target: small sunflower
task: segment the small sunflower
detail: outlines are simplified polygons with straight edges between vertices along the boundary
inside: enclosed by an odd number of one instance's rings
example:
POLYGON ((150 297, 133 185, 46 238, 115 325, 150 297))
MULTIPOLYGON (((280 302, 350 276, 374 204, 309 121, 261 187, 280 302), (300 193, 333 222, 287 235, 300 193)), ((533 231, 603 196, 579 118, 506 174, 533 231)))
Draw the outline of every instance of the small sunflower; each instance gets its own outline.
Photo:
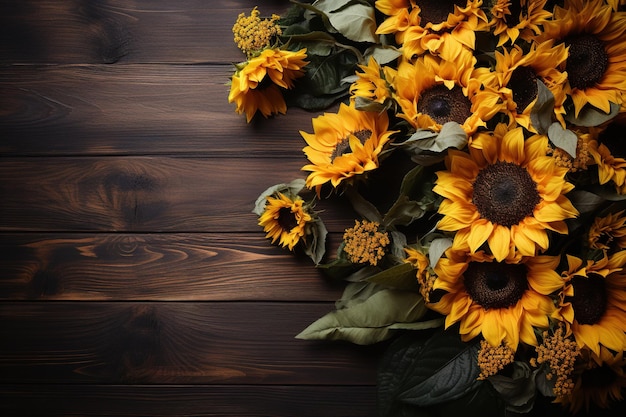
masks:
POLYGON ((507 257, 510 251, 517 249, 523 256, 535 256, 537 249, 545 251, 549 245, 547 229, 565 235, 568 231, 564 219, 575 217, 578 213, 565 194, 573 189, 573 185, 565 181, 567 168, 556 166, 552 158, 546 155, 548 140, 544 135, 535 135, 525 140, 522 127, 510 130, 503 124, 499 124, 493 133, 478 133, 470 143, 469 153, 453 150, 449 152, 446 161, 447 170, 438 172, 436 184, 433 190, 444 198, 438 211, 445 216, 438 223, 437 228, 444 231, 456 232, 454 239, 456 245, 466 242, 472 252, 476 252, 485 242, 498 262, 507 257))
POLYGON ((416 270, 416 276, 420 289, 420 293, 426 302, 430 302, 430 296, 436 277, 433 270, 430 266, 430 261, 426 253, 428 250, 424 251, 411 247, 406 247, 405 252, 407 256, 404 261, 413 265, 416 270))
POLYGON ((613 11, 612 7, 603 0, 565 0, 565 7, 555 6, 553 19, 544 23, 540 40, 553 39, 558 42, 563 42, 568 48, 569 55, 565 67, 568 77, 566 92, 572 99, 577 117, 585 105, 589 104, 607 113, 611 110, 611 103, 621 106, 624 101, 623 91, 626 90, 626 13, 613 11))
POLYGON ((379 113, 357 110, 353 104, 349 106, 342 103, 337 113, 326 113, 312 120, 314 133, 299 132, 308 144, 303 150, 310 162, 301 169, 310 172, 306 180, 306 187, 311 188, 315 187, 319 195, 323 183, 330 182, 335 189, 343 182, 378 168, 379 164, 378 158, 385 146, 389 142, 394 131, 388 131, 389 120, 386 112, 379 113))
POLYGON ((481 80, 485 87, 477 93, 479 97, 496 95, 496 98, 486 99, 490 102, 496 99, 504 103, 502 111, 508 115, 511 125, 518 124, 533 132, 537 131, 531 124, 531 113, 538 97, 538 80, 544 83, 554 96, 554 114, 564 126, 565 124, 564 118, 565 110, 563 105, 566 98, 564 87, 567 79, 567 74, 557 70, 566 60, 568 55, 567 50, 563 44, 553 46, 553 41, 547 41, 540 44, 531 44, 529 52, 516 45, 509 49, 503 48, 502 52, 496 51, 495 56, 496 62, 494 71, 482 75, 481 80))
POLYGON ((571 394, 564 396, 558 396, 555 401, 569 407, 571 413, 577 413, 584 408, 588 410, 592 403, 602 409, 610 408, 611 403, 623 400, 623 393, 626 388, 626 360, 623 356, 623 351, 614 355, 603 347, 598 355, 588 351, 583 351, 582 359, 577 362, 576 369, 573 375, 574 385, 571 394))
MULTIPOLYGON (((401 46, 404 57, 409 60, 427 53, 437 55, 447 60, 455 60, 464 52, 473 52, 475 46, 476 32, 485 30, 489 27, 487 16, 482 8, 483 0, 446 0, 437 2, 422 2, 418 5, 411 3, 410 8, 405 12, 399 12, 393 16, 404 17, 401 19, 395 18, 393 24, 385 21, 376 31, 380 34, 401 32, 401 36, 395 38, 401 46)), ((399 11, 399 7, 391 7, 390 12, 399 11)))
POLYGON ((626 249, 626 216, 624 216, 624 210, 615 213, 611 213, 603 217, 596 217, 589 230, 588 237, 588 243, 590 248, 608 251, 610 253, 620 250, 626 249))
POLYGON ((516 352, 520 340, 527 345, 538 345, 534 329, 546 329, 549 324, 549 318, 555 308, 550 294, 562 288, 563 282, 555 270, 559 262, 558 257, 543 256, 529 257, 520 257, 515 254, 500 262, 481 251, 473 254, 457 250, 454 245, 438 262, 435 268, 436 277, 434 289, 447 291, 439 301, 428 305, 434 310, 446 315, 445 323, 446 329, 459 321, 462 340, 468 341, 480 335, 493 347, 499 346, 503 343, 516 352))
POLYGON ((515 43, 518 37, 524 40, 529 41, 541 32, 541 25, 546 21, 551 18, 552 13, 544 9, 547 0, 497 0, 491 9, 492 18, 491 22, 494 27, 493 34, 499 37, 497 46, 502 46, 508 41, 515 43))
POLYGON ((419 14, 421 9, 417 6, 415 0, 376 0, 375 7, 386 16, 385 20, 378 26, 376 33, 383 34, 394 33, 397 44, 402 45, 404 38, 404 34, 409 27, 419 24, 419 14))
POLYGON ((367 65, 358 65, 362 72, 357 72, 357 80, 350 86, 351 100, 359 97, 382 104, 392 98, 392 92, 391 83, 395 76, 396 71, 390 67, 386 66, 381 67, 372 56, 370 58, 367 65))
POLYGON ((447 122, 458 122, 467 134, 472 134, 498 112, 499 108, 496 102, 498 98, 481 96, 476 94, 480 90, 481 86, 478 80, 480 69, 474 69, 475 59, 471 54, 463 54, 461 59, 454 62, 439 59, 429 55, 422 56, 413 62, 403 61, 399 66, 393 85, 400 110, 398 116, 404 119, 417 129, 430 129, 434 131, 440 131, 442 126, 447 122))
POLYGON ((555 312, 554 317, 567 325, 573 334, 579 347, 586 348, 599 355, 602 346, 615 351, 626 351, 626 273, 621 271, 626 263, 626 251, 623 250, 609 256, 605 254, 603 258, 597 261, 584 261, 568 254, 568 270, 562 274, 566 282, 561 297, 559 309, 555 312))
POLYGON ((613 183, 618 194, 626 194, 626 151, 623 131, 626 124, 619 123, 612 123, 605 129, 596 133, 597 139, 590 141, 590 152, 594 159, 598 167, 598 175, 600 184, 613 183))
POLYGON ((229 103, 236 103, 236 112, 240 114, 245 112, 247 121, 250 122, 255 113, 259 111, 266 117, 275 114, 284 114, 286 110, 286 105, 280 89, 291 89, 294 85, 294 80, 304 75, 303 68, 307 65, 306 58, 306 48, 295 52, 278 49, 265 49, 258 55, 239 65, 231 80, 231 87, 228 99, 229 103))
POLYGON ((272 239, 272 244, 278 240, 281 246, 293 250, 296 244, 305 238, 306 228, 307 224, 313 220, 310 210, 304 203, 304 200, 298 196, 292 198, 282 193, 278 192, 275 196, 268 196, 264 212, 260 215, 258 224, 263 227, 266 233, 266 238, 272 239))

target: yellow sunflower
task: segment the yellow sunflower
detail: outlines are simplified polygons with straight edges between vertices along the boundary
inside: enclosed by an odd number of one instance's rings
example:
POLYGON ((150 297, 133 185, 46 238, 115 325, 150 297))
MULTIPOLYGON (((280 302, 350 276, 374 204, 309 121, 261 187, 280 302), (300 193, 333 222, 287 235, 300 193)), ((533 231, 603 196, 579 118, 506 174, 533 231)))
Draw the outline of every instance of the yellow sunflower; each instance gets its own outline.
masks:
POLYGON ((353 100, 357 97, 364 98, 382 104, 386 101, 392 98, 391 84, 395 76, 396 72, 393 68, 386 66, 381 67, 372 56, 370 58, 367 65, 358 65, 362 72, 357 72, 357 80, 353 82, 350 88, 351 98, 353 100))
POLYGON ((491 9, 493 30, 493 34, 498 36, 499 40, 497 46, 501 46, 510 40, 512 44, 519 38, 528 41, 541 32, 541 25, 546 21, 551 18, 552 13, 544 9, 547 0, 497 0, 491 9))
POLYGON ((437 223, 437 228, 444 231, 456 232, 454 240, 456 246, 466 242, 472 252, 476 252, 485 242, 498 262, 506 258, 511 250, 518 250, 523 256, 534 256, 538 250, 546 250, 549 245, 547 229, 565 235, 568 231, 564 219, 575 217, 578 213, 565 194, 575 187, 564 180, 567 168, 556 166, 553 159, 545 154, 549 141, 544 135, 535 135, 525 140, 523 131, 521 127, 510 130, 503 124, 499 124, 493 133, 478 133, 469 144, 469 153, 454 150, 450 151, 446 160, 447 171, 439 171, 434 191, 444 197, 438 210, 444 217, 437 223))
POLYGON ((613 183, 618 194, 626 194, 626 153, 623 146, 624 140, 624 130, 626 123, 612 123, 607 127, 599 131, 592 130, 596 139, 590 141, 589 149, 598 167, 598 176, 600 184, 613 183))
POLYGON ((286 104, 279 88, 290 89, 294 86, 294 80, 304 75, 303 67, 307 65, 306 58, 306 48, 295 52, 278 49, 265 49, 257 56, 247 61, 238 68, 231 80, 231 87, 228 99, 229 103, 236 102, 236 112, 240 114, 245 112, 248 123, 258 110, 266 117, 275 114, 286 112, 286 104))
POLYGON ((565 0, 565 7, 555 6, 553 19, 543 23, 543 31, 539 36, 540 40, 554 39, 567 45, 569 54, 565 68, 568 75, 566 86, 566 92, 572 99, 577 117, 585 105, 589 104, 607 113, 611 111, 610 104, 614 103, 621 106, 624 100, 623 92, 626 88, 626 12, 613 12, 613 8, 603 0, 565 0))
POLYGON ((596 217, 589 230, 588 239, 589 248, 603 250, 612 253, 618 250, 626 249, 626 216, 624 216, 624 210, 615 213, 611 213, 603 217, 596 217))
POLYGON ((438 301, 428 306, 446 316, 445 323, 446 328, 458 322, 462 339, 468 341, 481 334, 488 343, 494 347, 504 344, 515 351, 520 341, 529 345, 538 345, 534 329, 546 329, 549 325, 549 319, 555 308, 550 294, 562 288, 563 281, 555 270, 560 258, 551 256, 520 257, 514 254, 499 262, 492 256, 481 251, 471 254, 462 250, 455 250, 453 245, 438 262, 435 268, 436 278, 433 289, 447 292, 438 301))
POLYGON ((314 134, 299 131, 308 146, 302 149, 310 162, 301 169, 310 172, 306 180, 306 187, 311 188, 315 187, 319 195, 323 183, 330 182, 335 189, 340 183, 378 168, 379 164, 378 157, 395 131, 388 131, 389 120, 386 112, 379 113, 357 110, 353 104, 349 106, 342 103, 337 113, 326 113, 312 120, 314 134))
POLYGON ((588 410, 592 403, 602 409, 610 408, 611 403, 623 400, 623 393, 626 386, 626 360, 623 355, 624 352, 618 352, 614 355, 606 349, 602 348, 599 356, 587 350, 583 351, 582 358, 578 361, 573 375, 574 383, 572 391, 569 395, 557 397, 555 401, 569 407, 570 411, 575 414, 584 408, 588 410))
POLYGON ((537 132, 531 124, 531 113, 538 97, 538 91, 537 80, 542 81, 554 95, 554 113, 564 127, 565 123, 563 117, 565 113, 564 104, 566 97, 564 87, 567 78, 567 74, 557 69, 567 60, 567 50, 563 44, 553 46, 553 41, 547 41, 540 44, 531 44, 530 50, 526 52, 520 47, 515 45, 509 49, 504 48, 501 52, 495 51, 496 62, 494 70, 485 74, 481 78, 482 83, 485 87, 477 93, 479 97, 492 97, 484 100, 491 102, 497 98, 504 103, 502 111, 507 114, 511 125, 519 124, 532 132, 537 132))
POLYGON ((375 7, 386 16, 385 20, 378 26, 376 33, 383 34, 394 33, 396 42, 402 46, 405 31, 412 26, 419 24, 419 17, 420 9, 416 4, 416 0, 376 0, 375 7))
POLYGON ((470 53, 462 55, 463 59, 453 62, 439 59, 430 55, 422 56, 413 62, 403 61, 399 66, 393 84, 400 110, 398 116, 404 119, 417 129, 430 129, 434 131, 440 131, 444 123, 452 121, 459 123, 467 134, 472 134, 487 121, 497 113, 500 108, 497 103, 498 97, 489 97, 477 95, 481 88, 478 78, 483 69, 474 69, 475 59, 470 53))
POLYGON ((434 271, 430 266, 430 262, 426 252, 428 251, 422 251, 416 248, 410 247, 405 248, 406 257, 404 261, 413 265, 416 270, 416 276, 418 283, 420 286, 420 293, 426 302, 430 302, 430 294, 433 288, 435 277, 434 271))
MULTIPOLYGON (((409 24, 406 28, 402 27, 401 46, 404 57, 409 60, 428 52, 448 60, 455 60, 464 52, 473 52, 475 46, 476 32, 487 30, 489 26, 487 16, 482 8, 483 0, 455 0, 442 2, 421 2, 417 5, 412 5, 407 20, 401 21, 409 24), (415 10, 419 11, 414 14, 415 10)), ((386 25, 384 23, 377 30, 378 34, 393 33, 398 29, 390 24, 386 25)))
POLYGON ((623 267, 626 262, 626 251, 623 250, 609 256, 605 254, 603 258, 597 261, 585 261, 568 254, 568 270, 562 273, 566 283, 561 296, 560 306, 553 316, 557 319, 565 323, 573 334, 579 347, 586 348, 599 355, 602 346, 617 352, 626 350, 626 273, 622 272, 623 267))
POLYGON ((271 238, 273 244, 278 240, 280 245, 292 250, 298 242, 305 238, 306 227, 308 223, 312 221, 312 217, 308 207, 304 205, 304 201, 298 196, 291 198, 282 193, 278 192, 275 196, 268 196, 264 212, 260 215, 258 224, 263 227, 266 233, 266 238, 271 238))

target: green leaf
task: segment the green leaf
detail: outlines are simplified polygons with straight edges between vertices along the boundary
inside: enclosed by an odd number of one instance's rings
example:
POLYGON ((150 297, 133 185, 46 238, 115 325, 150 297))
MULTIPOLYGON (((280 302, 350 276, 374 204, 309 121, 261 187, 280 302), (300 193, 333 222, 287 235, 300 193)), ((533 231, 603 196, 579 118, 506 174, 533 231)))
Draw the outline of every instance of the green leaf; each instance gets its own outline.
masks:
POLYGON ((567 196, 572 203, 578 210, 580 214, 584 214, 592 212, 599 208, 606 201, 605 198, 591 192, 583 190, 575 190, 570 193, 567 196))
POLYGON ((393 62, 402 55, 400 50, 393 46, 385 46, 377 44, 368 48, 364 53, 364 58, 365 62, 369 62, 369 57, 373 57, 378 64, 382 66, 393 62))
POLYGON ((404 144, 411 144, 414 149, 439 153, 443 152, 450 148, 462 149, 466 145, 468 140, 467 135, 459 123, 453 122, 447 122, 442 127, 441 131, 438 133, 426 130, 419 130, 408 139, 404 144))
POLYGON ((382 216, 378 210, 375 205, 368 201, 353 187, 349 187, 344 191, 353 207, 356 212, 365 219, 382 224, 382 216))
POLYGON ((417 219, 423 217, 425 210, 419 202, 410 200, 406 195, 400 195, 393 205, 384 216, 383 223, 386 227, 389 227, 397 225, 407 226, 417 219))
POLYGON ((551 124, 548 130, 548 136, 551 142, 557 147, 563 150, 568 153, 571 157, 576 158, 576 151, 578 140, 578 136, 573 132, 567 129, 563 129, 563 128, 559 122, 555 122, 551 124))
POLYGON ((326 239, 328 232, 322 220, 318 218, 317 220, 309 224, 307 228, 307 236, 304 251, 317 266, 321 261, 326 251, 326 239))
POLYGON ((438 261, 448 248, 452 246, 453 240, 447 237, 433 239, 430 244, 428 252, 430 267, 434 268, 438 261))
POLYGON ((388 289, 382 289, 363 301, 329 313, 317 320, 296 336, 295 338, 313 340, 342 340, 361 345, 373 344, 390 338, 394 331, 388 328, 395 323, 410 322, 416 321, 426 313, 427 309, 421 295, 411 292, 388 289))
POLYGON ((512 372, 510 376, 499 375, 499 374, 489 377, 488 380, 507 404, 507 410, 519 413, 529 413, 533 408, 536 392, 535 375, 538 370, 532 371, 526 362, 515 361, 512 365, 512 372))
POLYGON ((574 111, 568 112, 565 116, 565 120, 575 125, 580 126, 589 127, 598 126, 612 119, 619 114, 620 109, 620 105, 610 102, 610 111, 607 113, 593 106, 589 105, 584 106, 579 113, 577 118, 574 111))
POLYGON ((530 116, 532 126, 541 134, 547 134, 548 130, 552 124, 555 98, 552 93, 544 83, 537 79, 537 89, 538 87, 537 99, 531 111, 530 116))
POLYGON ((441 327, 445 324, 445 318, 443 317, 433 319, 424 321, 420 321, 411 323, 397 323, 391 326, 390 325, 390 329, 399 330, 420 330, 431 329, 441 327))
POLYGON ((266 201, 267 197, 272 195, 278 192, 288 195, 292 197, 296 196, 305 186, 305 179, 296 179, 289 183, 283 183, 271 186, 264 191, 260 195, 255 202, 255 206, 252 212, 259 216, 262 215, 265 210, 266 201))
POLYGON ((312 5, 325 14, 331 24, 337 31, 350 40, 357 42, 363 42, 378 43, 378 38, 375 32, 377 27, 375 16, 375 9, 369 4, 351 0, 318 0, 312 5))
POLYGON ((366 279, 369 282, 378 284, 387 287, 403 290, 413 291, 417 292, 419 289, 419 285, 416 278, 416 269, 409 263, 401 263, 386 269, 366 279))

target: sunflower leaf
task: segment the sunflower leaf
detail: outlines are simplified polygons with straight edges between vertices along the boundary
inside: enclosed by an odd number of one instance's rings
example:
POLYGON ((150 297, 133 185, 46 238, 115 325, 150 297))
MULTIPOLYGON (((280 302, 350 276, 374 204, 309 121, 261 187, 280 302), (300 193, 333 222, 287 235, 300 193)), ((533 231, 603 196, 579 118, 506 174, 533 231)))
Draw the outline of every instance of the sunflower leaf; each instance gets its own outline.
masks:
POLYGON ((438 238, 431 241, 430 246, 428 251, 430 264, 430 268, 434 268, 438 261, 445 252, 452 245, 453 239, 446 237, 438 238))
POLYGON ((527 413, 531 411, 533 407, 536 393, 536 386, 535 379, 539 370, 532 371, 529 365, 525 362, 516 361, 511 365, 512 371, 510 376, 506 376, 498 374, 491 376, 488 380, 494 388, 505 401, 507 404, 507 410, 518 413, 527 413))
POLYGON ((414 267, 409 263, 401 263, 386 269, 366 279, 366 281, 387 287, 401 290, 418 291, 419 287, 416 277, 416 272, 414 267))
POLYGON ((559 122, 555 122, 551 124, 548 130, 548 137, 553 144, 557 147, 567 152, 571 157, 576 158, 576 150, 578 141, 578 137, 575 133, 570 130, 563 128, 559 122))
POLYGON ((378 43, 378 38, 375 32, 377 27, 375 16, 375 10, 370 4, 352 0, 318 0, 313 3, 313 7, 325 14, 332 27, 348 39, 357 42, 363 42, 378 43))
POLYGON ((620 109, 620 105, 610 102, 610 109, 609 113, 606 113, 600 109, 590 105, 587 105, 582 108, 577 117, 575 116, 575 112, 568 112, 565 116, 565 120, 577 126, 591 127, 600 125, 612 119, 619 114, 620 109))
POLYGON ((292 198, 298 194, 305 186, 305 179, 296 179, 288 183, 283 183, 274 185, 269 187, 264 191, 260 195, 255 202, 255 206, 252 212, 259 216, 262 215, 265 210, 266 201, 267 197, 272 195, 278 192, 285 194, 292 198))
POLYGON ((554 110, 554 105, 555 99, 553 94, 544 83, 537 79, 537 87, 538 89, 536 101, 531 111, 530 116, 532 126, 541 134, 546 134, 549 128, 552 124, 552 118, 554 110))
POLYGON ((364 53, 364 58, 367 63, 369 61, 369 57, 373 57, 379 65, 384 65, 392 62, 396 60, 402 54, 396 47, 392 46, 385 46, 377 44, 368 48, 364 53))
POLYGON ((357 190, 352 187, 348 187, 345 192, 355 211, 365 219, 382 224, 383 220, 383 217, 374 204, 365 199, 357 190))
POLYGON ((341 340, 351 342, 360 345, 367 345, 377 343, 391 337, 395 331, 389 327, 396 323, 409 323, 420 319, 427 311, 423 298, 418 293, 388 289, 383 289, 374 293, 362 302, 349 304, 344 308, 330 312, 313 323, 296 336, 296 338, 311 340, 341 340))
POLYGON ((320 263, 326 251, 326 239, 328 232, 322 220, 319 218, 308 225, 307 232, 311 236, 307 236, 307 238, 304 249, 305 253, 309 256, 316 265, 320 263))

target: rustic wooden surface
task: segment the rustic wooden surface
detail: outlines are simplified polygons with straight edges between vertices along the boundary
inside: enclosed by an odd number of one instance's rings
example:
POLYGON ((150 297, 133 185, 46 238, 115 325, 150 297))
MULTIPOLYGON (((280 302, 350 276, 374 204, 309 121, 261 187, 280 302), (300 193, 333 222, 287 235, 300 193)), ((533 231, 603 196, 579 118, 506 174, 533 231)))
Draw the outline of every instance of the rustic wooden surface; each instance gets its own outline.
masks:
MULTIPOLYGON (((0 416, 375 416, 375 373, 382 348, 297 340, 293 336, 332 307, 343 288, 324 279, 307 261, 268 244, 251 211, 257 195, 268 186, 303 176, 300 129, 309 129, 313 114, 294 109, 278 120, 256 120, 249 124, 227 102, 227 82, 233 63, 243 59, 232 41, 230 29, 237 15, 257 5, 263 13, 282 12, 288 7, 287 1, 127 0, 3 0, 0 5, 0 416)), ((326 219, 329 229, 338 234, 349 217, 340 213, 326 219)))

